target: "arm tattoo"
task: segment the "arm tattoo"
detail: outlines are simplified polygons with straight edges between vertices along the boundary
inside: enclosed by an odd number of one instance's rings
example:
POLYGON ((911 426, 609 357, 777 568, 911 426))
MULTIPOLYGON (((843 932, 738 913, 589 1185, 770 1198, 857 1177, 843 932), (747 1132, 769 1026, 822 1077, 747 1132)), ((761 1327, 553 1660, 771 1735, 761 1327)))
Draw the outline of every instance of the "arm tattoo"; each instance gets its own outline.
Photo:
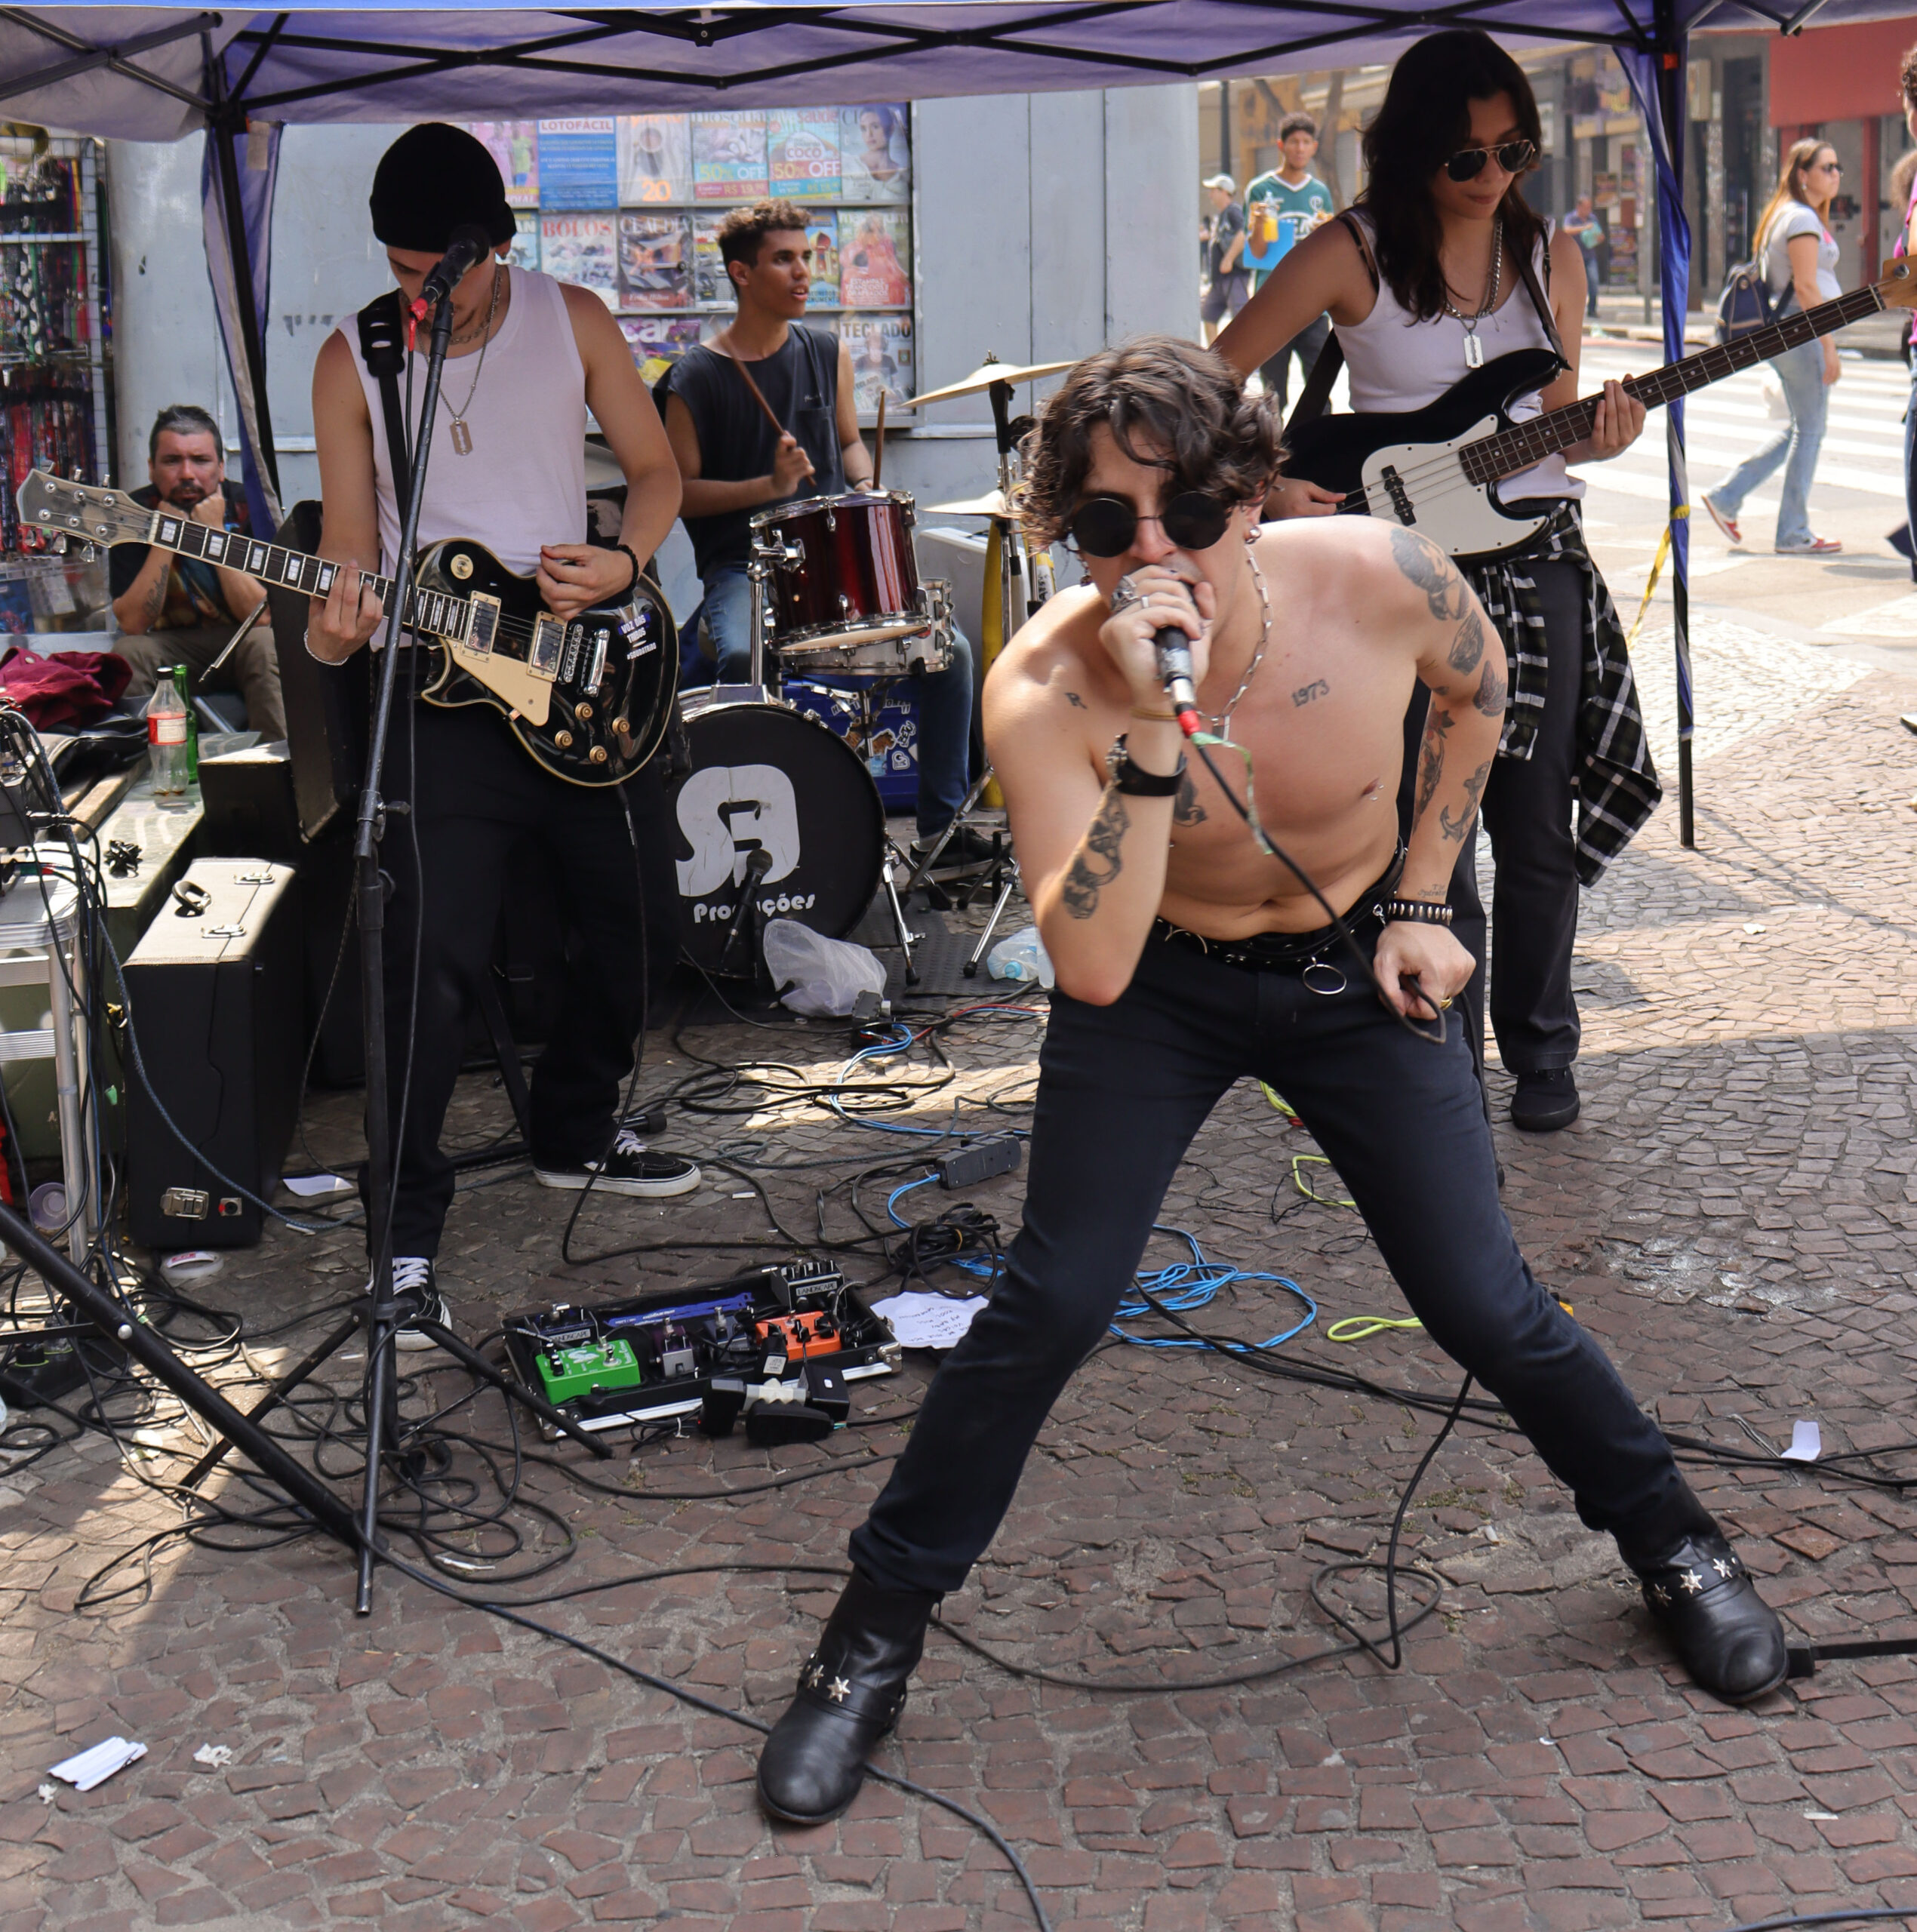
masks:
POLYGON ((1444 761, 1444 740, 1455 722, 1450 713, 1434 705, 1429 713, 1420 749, 1413 821, 1414 826, 1422 819, 1435 794, 1441 777, 1444 761))
POLYGON ((148 592, 146 601, 146 616, 150 622, 162 614, 167 594, 171 571, 171 565, 164 565, 148 592))
POLYGON ((1501 715, 1506 707, 1507 683, 1494 663, 1487 663, 1473 701, 1475 709, 1485 715, 1494 717, 1501 715))
POLYGON ((1088 919, 1095 914, 1102 888, 1119 875, 1122 869, 1121 843, 1130 822, 1122 793, 1108 787, 1104 798, 1067 871, 1060 893, 1068 913, 1076 920, 1088 919))
POLYGON ((1173 820, 1175 826, 1192 826, 1207 822, 1208 811, 1197 802, 1195 784, 1188 770, 1180 778, 1174 804, 1173 820))
POLYGON ((1468 832, 1491 768, 1490 760, 1482 763, 1466 783, 1464 804, 1455 817, 1448 811, 1440 808, 1440 828, 1447 842, 1461 842, 1468 832))
POLYGON ((1393 527, 1389 534, 1394 559, 1403 575, 1425 592, 1432 617, 1456 623, 1463 619, 1469 607, 1467 589, 1460 575, 1441 551, 1429 540, 1402 527, 1393 527))
POLYGON ((1452 642, 1448 660, 1451 669, 1466 675, 1477 667, 1483 654, 1484 629, 1482 618, 1475 609, 1467 613, 1452 642))
POLYGON ((1075 708, 1082 710, 1087 708, 1082 697, 1075 691, 1066 690, 1064 695, 1071 705, 1075 708))

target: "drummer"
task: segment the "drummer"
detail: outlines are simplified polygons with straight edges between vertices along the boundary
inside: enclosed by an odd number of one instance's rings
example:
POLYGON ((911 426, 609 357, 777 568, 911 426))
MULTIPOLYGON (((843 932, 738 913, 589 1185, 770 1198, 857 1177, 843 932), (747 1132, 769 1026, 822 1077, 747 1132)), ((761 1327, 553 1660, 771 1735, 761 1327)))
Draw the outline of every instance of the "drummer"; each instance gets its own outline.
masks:
MULTIPOLYGON (((705 592, 701 641, 715 660, 721 682, 742 682, 749 676, 749 524, 755 512, 795 499, 835 496, 871 482, 873 465, 858 431, 850 351, 833 332, 803 323, 813 267, 805 209, 769 200, 734 210, 721 222, 717 242, 739 305, 732 323, 706 343, 688 350, 662 380, 667 433, 684 480, 682 513, 705 592), (784 432, 776 435, 734 360, 745 364, 784 432)), ((909 678, 918 716, 918 844, 926 847, 949 826, 968 791, 973 675, 968 645, 955 632, 950 669, 909 678)), ((983 837, 963 828, 946 848, 953 861, 990 855, 983 837)))

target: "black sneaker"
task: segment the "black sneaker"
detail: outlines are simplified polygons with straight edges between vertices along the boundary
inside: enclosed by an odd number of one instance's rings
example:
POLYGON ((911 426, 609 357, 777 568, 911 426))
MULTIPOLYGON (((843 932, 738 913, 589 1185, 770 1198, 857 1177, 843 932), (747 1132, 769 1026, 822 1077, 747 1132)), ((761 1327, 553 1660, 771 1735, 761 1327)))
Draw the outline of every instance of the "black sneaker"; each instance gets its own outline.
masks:
MULTIPOLYGON (((428 1257, 395 1257, 393 1262, 393 1284, 395 1294, 411 1292, 420 1297, 420 1318, 451 1327, 450 1314, 437 1288, 435 1263, 428 1257)), ((400 1327, 395 1331, 395 1347, 405 1352, 422 1352, 438 1346, 435 1340, 421 1330, 409 1324, 400 1327)))
POLYGON ((1513 1122, 1521 1130, 1534 1132, 1553 1131, 1570 1125, 1579 1117, 1581 1103, 1571 1068, 1567 1067, 1519 1074, 1509 1112, 1513 1122))
POLYGON ((582 1190, 590 1183, 595 1191, 635 1196, 666 1197, 689 1193, 701 1183, 701 1172, 693 1162, 681 1157, 650 1152, 630 1128, 620 1128, 605 1160, 552 1168, 535 1164, 535 1177, 543 1186, 571 1191, 582 1190))
MULTIPOLYGON (((952 832, 939 856, 935 869, 988 863, 997 855, 992 834, 966 825, 952 832)), ((918 866, 938 843, 940 835, 935 834, 930 838, 913 841, 910 855, 914 867, 918 866)))

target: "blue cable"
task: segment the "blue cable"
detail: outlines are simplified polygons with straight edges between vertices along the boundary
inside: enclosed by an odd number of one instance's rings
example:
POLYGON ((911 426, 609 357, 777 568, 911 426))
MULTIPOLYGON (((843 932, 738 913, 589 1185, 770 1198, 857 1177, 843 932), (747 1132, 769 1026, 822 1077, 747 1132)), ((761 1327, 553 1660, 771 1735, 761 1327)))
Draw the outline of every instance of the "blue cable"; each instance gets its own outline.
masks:
MULTIPOLYGON (((1306 1312, 1293 1327, 1259 1343, 1226 1343, 1218 1345, 1233 1353, 1275 1349, 1297 1336, 1315 1321, 1319 1310, 1314 1300, 1293 1281, 1279 1275, 1239 1269, 1229 1264, 1208 1261, 1196 1238, 1186 1231, 1155 1224, 1154 1231, 1185 1241, 1192 1258, 1152 1272, 1140 1270, 1137 1277, 1139 1284, 1170 1312, 1184 1314, 1208 1305, 1222 1288, 1241 1282, 1271 1282, 1297 1298, 1306 1312)), ((1195 1337, 1143 1337, 1131 1334, 1119 1324, 1123 1321, 1137 1321, 1155 1312, 1142 1295, 1129 1295, 1121 1301, 1110 1325, 1112 1334, 1128 1345, 1159 1349, 1194 1349, 1212 1346, 1195 1337)))

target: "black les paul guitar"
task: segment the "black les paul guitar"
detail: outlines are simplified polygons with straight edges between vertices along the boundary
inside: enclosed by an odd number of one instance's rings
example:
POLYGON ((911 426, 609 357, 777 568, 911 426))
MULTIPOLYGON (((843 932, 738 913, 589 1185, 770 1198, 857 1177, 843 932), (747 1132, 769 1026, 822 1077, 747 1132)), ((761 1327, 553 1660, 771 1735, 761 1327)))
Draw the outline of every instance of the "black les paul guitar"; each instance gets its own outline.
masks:
MULTIPOLYGON (((543 608, 534 580, 512 572, 481 544, 450 538, 422 552, 405 623, 416 636, 438 647, 443 660, 422 696, 441 707, 488 703, 503 713, 522 744, 543 768, 571 782, 593 786, 620 783, 653 755, 665 728, 676 687, 678 653, 674 626, 662 597, 642 578, 626 599, 565 621, 543 608)), ((71 482, 35 469, 17 494, 21 523, 56 546, 142 543, 246 573, 266 583, 323 598, 340 567, 326 560, 201 524, 165 505, 149 510, 118 491, 71 482)), ((366 586, 383 602, 392 595, 392 580, 368 574, 366 586)))
MULTIPOLYGON (((1515 350, 1472 372, 1434 402, 1418 411, 1320 417, 1291 437, 1285 473, 1343 494, 1343 510, 1388 518, 1420 531, 1457 558, 1479 561, 1522 549, 1557 509, 1555 501, 1501 502, 1497 483, 1589 436, 1599 398, 1595 395, 1514 425, 1509 413, 1513 401, 1547 385, 1562 366, 1549 349, 1515 350)), ((1917 307, 1917 262, 1896 260, 1881 281, 1624 383, 1626 391, 1652 409, 1885 309, 1917 307)))

